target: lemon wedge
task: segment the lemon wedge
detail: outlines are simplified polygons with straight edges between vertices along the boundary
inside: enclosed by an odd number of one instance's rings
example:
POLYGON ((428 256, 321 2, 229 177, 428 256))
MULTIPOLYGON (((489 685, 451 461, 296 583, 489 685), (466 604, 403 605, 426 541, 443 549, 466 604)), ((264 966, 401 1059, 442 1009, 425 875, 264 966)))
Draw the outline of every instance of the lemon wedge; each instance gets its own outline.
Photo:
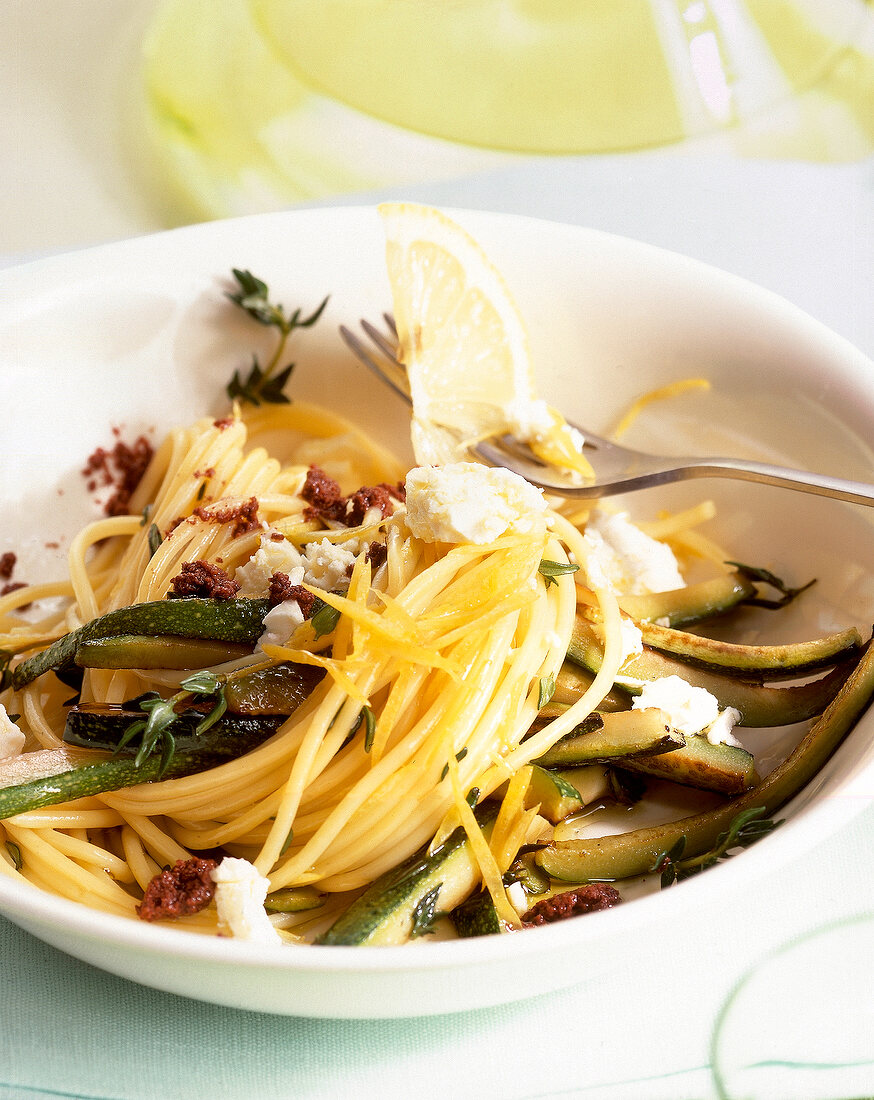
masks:
POLYGON ((508 432, 528 443, 534 453, 544 462, 590 477, 591 469, 581 450, 582 438, 537 395, 526 329, 506 283, 476 241, 463 228, 434 208, 400 202, 379 206, 386 233, 386 260, 400 347, 400 357, 406 369, 413 406, 412 441, 417 462, 423 465, 440 465, 465 459, 468 446, 484 438, 508 432))

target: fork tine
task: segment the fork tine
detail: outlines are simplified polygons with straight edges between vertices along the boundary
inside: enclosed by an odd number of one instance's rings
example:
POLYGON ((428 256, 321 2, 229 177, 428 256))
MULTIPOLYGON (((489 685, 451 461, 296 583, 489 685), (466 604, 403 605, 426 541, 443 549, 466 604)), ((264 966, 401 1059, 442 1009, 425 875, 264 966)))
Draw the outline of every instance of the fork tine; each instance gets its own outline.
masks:
MULTIPOLYGON (((410 400, 408 382, 405 371, 393 356, 389 356, 386 360, 379 361, 372 355, 370 350, 355 333, 348 329, 345 325, 340 325, 339 329, 341 336, 349 348, 358 359, 364 365, 408 403, 410 400)), ((363 326, 367 326, 367 322, 362 322, 363 326)))
POLYGON ((397 356, 397 346, 369 321, 362 319, 360 323, 364 331, 382 352, 388 358, 397 366, 401 368, 401 364, 397 356))

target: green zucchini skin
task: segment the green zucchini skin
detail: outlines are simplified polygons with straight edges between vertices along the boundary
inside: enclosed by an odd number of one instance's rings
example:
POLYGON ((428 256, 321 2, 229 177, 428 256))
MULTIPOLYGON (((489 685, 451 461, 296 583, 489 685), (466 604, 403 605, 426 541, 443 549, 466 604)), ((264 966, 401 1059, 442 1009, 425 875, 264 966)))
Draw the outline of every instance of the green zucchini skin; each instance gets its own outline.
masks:
POLYGON ((564 767, 592 763, 616 763, 639 754, 669 753, 682 747, 686 741, 682 734, 669 728, 661 711, 650 708, 642 711, 593 712, 574 729, 558 741, 533 763, 545 767, 564 767))
POLYGON ((265 908, 272 912, 300 912, 313 910, 323 906, 327 896, 310 886, 282 888, 268 895, 265 901, 265 908))
MULTIPOLYGON (((132 756, 107 757, 13 785, 0 787, 0 820, 33 810, 156 780, 160 771, 160 757, 153 755, 136 768, 132 756)), ((162 776, 162 780, 178 778, 206 770, 227 761, 230 757, 203 752, 177 752, 162 776)))
POLYGON ((846 659, 858 656, 864 641, 857 629, 851 628, 813 640, 781 645, 741 645, 707 638, 655 624, 640 623, 644 643, 656 650, 674 656, 695 667, 719 671, 726 670, 739 675, 767 679, 790 679, 828 668, 846 659))
POLYGON ((122 669, 157 669, 190 670, 206 668, 250 654, 253 649, 249 644, 183 637, 174 635, 153 636, 137 634, 122 634, 117 636, 88 639, 79 644, 75 652, 75 664, 83 668, 122 669))
POLYGON ((311 666, 289 663, 282 663, 250 672, 235 675, 228 680, 225 689, 225 699, 229 710, 241 714, 291 714, 301 704, 324 677, 324 670, 311 666))
POLYGON ((712 744, 703 736, 687 737, 667 725, 663 714, 655 708, 618 712, 593 712, 573 731, 560 740, 534 763, 550 768, 572 767, 594 763, 605 763, 639 773, 667 779, 689 786, 731 795, 743 793, 757 782, 754 757, 743 748, 722 744, 712 744))
POLYGON ((46 672, 74 662, 78 648, 84 642, 126 634, 158 636, 168 635, 254 645, 263 632, 263 618, 271 608, 268 599, 235 599, 224 601, 195 597, 179 599, 169 599, 133 605, 115 610, 97 618, 59 639, 43 650, 18 664, 12 673, 12 687, 18 690, 46 672))
POLYGON ((567 778, 555 771, 532 765, 531 776, 525 798, 526 809, 538 805, 540 815, 555 824, 583 808, 584 801, 580 793, 567 778))
MULTIPOLYGON (((750 678, 744 679, 711 669, 697 668, 646 646, 644 652, 628 660, 623 667, 620 686, 633 695, 640 690, 633 682, 654 680, 675 674, 693 685, 706 689, 718 700, 721 708, 733 707, 741 713, 740 725, 748 727, 763 727, 788 725, 807 720, 821 714, 857 665, 858 659, 854 651, 824 676, 818 679, 785 687, 774 687, 750 678)), ((596 673, 602 662, 603 654, 600 642, 590 624, 578 618, 568 652, 568 659, 596 673)))
MULTIPOLYGON (((168 728, 174 739, 177 752, 207 753, 220 757, 232 758, 247 752, 261 744, 279 728, 283 717, 270 715, 241 715, 227 712, 199 736, 195 730, 205 714, 196 710, 188 710, 178 714, 168 728)), ((63 737, 65 743, 79 747, 97 749, 127 755, 136 755, 142 737, 135 737, 120 750, 117 745, 130 725, 146 717, 143 711, 105 705, 89 705, 85 707, 73 707, 68 711, 63 737)))
POLYGON ((501 933, 501 924, 490 894, 486 891, 481 891, 473 894, 453 910, 449 916, 460 939, 501 933))
POLYGON ((662 825, 589 840, 554 843, 535 854, 536 864, 554 878, 575 882, 617 880, 652 872, 659 861, 682 837, 686 838, 684 857, 688 858, 705 853, 713 847, 718 837, 741 811, 758 807, 770 815, 787 802, 811 781, 869 705, 874 695, 874 647, 869 643, 861 660, 825 711, 790 755, 760 783, 744 794, 715 809, 662 825))
POLYGON ((741 794, 753 787, 758 781, 754 756, 741 747, 725 744, 711 744, 706 737, 694 735, 686 737, 684 746, 672 752, 655 755, 644 754, 624 759, 616 765, 630 771, 666 779, 688 786, 732 796, 741 794))
MULTIPOLYGON (((411 936, 415 906, 431 891, 438 888, 437 907, 442 910, 453 910, 477 884, 478 874, 465 830, 460 825, 430 854, 424 848, 398 866, 378 878, 315 942, 320 945, 386 945, 403 943, 411 936)), ((490 831, 498 812, 496 803, 483 802, 474 810, 480 827, 490 831)))
POLYGON ((670 627, 680 627, 728 613, 746 600, 755 596, 757 592, 755 585, 740 573, 733 572, 691 584, 682 589, 667 592, 635 596, 623 596, 618 599, 622 610, 638 623, 666 620, 670 627))

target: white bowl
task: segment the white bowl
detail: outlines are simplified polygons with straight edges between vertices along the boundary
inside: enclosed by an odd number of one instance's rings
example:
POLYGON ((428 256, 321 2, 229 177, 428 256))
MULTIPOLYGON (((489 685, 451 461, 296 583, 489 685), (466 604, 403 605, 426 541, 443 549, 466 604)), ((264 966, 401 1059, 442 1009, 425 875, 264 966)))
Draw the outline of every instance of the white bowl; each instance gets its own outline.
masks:
MULTIPOLYGON (((63 549, 90 507, 79 473, 85 457, 120 425, 128 436, 222 409, 224 384, 265 335, 223 299, 230 267, 249 267, 288 305, 311 309, 330 291, 330 307, 317 328, 297 333, 291 394, 331 404, 407 454, 407 410, 359 367, 337 337, 336 324, 379 315, 389 302, 379 218, 373 209, 357 208, 282 213, 197 226, 48 260, 0 274, 0 372, 6 409, 0 499, 5 503, 1 550, 14 549, 28 579, 63 571, 63 549)), ((662 404, 642 417, 633 438, 660 448, 759 456, 866 480, 874 473, 874 365, 842 339, 775 295, 683 257, 602 233, 515 217, 456 211, 503 271, 527 320, 543 395, 581 424, 603 430, 639 392, 677 378, 706 375, 714 388, 662 404)), ((0 911, 33 934, 74 956, 143 984, 220 1004, 283 1014, 331 1017, 391 1017, 449 1012, 508 1001, 575 983, 646 951, 671 929, 715 910, 726 890, 742 889, 840 827, 868 804, 874 785, 874 714, 867 714, 811 785, 785 809, 786 824, 749 851, 694 879, 611 910, 517 935, 376 949, 289 947, 276 950, 110 917, 0 877, 0 911)), ((819 577, 817 587, 763 628, 773 640, 809 636, 847 624, 867 629, 874 617, 874 513, 861 508, 766 487, 703 481, 626 499, 638 516, 710 496, 719 503, 717 532, 733 553, 798 581, 819 577)))

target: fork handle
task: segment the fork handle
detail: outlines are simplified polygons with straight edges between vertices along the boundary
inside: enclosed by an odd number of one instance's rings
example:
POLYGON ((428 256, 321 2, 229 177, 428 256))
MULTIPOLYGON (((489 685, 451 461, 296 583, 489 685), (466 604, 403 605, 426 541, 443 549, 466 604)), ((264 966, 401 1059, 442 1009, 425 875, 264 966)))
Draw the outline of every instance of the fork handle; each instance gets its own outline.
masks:
POLYGON ((676 465, 673 470, 664 472, 664 480, 681 480, 698 477, 722 477, 773 485, 874 507, 874 484, 867 483, 757 462, 726 458, 709 458, 705 460, 690 459, 688 465, 676 465))

